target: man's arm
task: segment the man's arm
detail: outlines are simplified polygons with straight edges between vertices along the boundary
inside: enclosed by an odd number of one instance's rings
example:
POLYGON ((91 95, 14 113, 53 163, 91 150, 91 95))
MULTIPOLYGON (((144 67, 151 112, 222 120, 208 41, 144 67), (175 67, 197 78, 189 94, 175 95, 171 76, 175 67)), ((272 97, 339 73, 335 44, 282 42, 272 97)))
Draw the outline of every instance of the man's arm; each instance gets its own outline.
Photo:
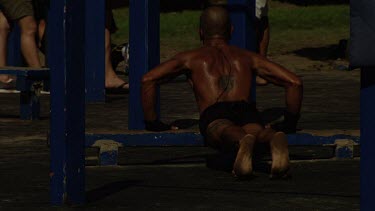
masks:
POLYGON ((286 102, 287 110, 288 111, 294 114, 298 114, 300 112, 303 95, 303 84, 301 79, 296 75, 285 68, 277 64, 263 58, 259 56, 254 56, 254 68, 261 77, 274 84, 278 86, 284 87, 286 92, 285 98, 286 102))
POLYGON ((144 116, 146 122, 151 122, 157 120, 157 115, 155 110, 156 102, 156 93, 157 85, 163 80, 171 77, 176 76, 184 72, 185 68, 185 64, 184 59, 178 55, 173 58, 159 65, 143 76, 142 81, 142 101, 144 116))
POLYGON ((287 110, 284 114, 284 118, 283 122, 275 124, 270 126, 277 131, 281 131, 285 133, 295 133, 297 124, 300 116, 301 105, 303 96, 303 89, 302 80, 297 76, 283 67, 266 59, 256 55, 253 57, 254 67, 259 75, 268 81, 276 85, 285 87, 285 97, 287 110))

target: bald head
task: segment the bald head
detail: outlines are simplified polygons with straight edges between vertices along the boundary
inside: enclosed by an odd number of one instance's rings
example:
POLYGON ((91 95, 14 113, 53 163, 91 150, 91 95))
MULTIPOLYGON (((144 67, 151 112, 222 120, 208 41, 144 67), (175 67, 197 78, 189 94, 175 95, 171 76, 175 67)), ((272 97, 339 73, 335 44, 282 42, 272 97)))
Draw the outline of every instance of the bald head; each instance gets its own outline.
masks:
POLYGON ((225 8, 218 6, 212 6, 204 10, 201 16, 200 21, 200 28, 202 32, 203 39, 207 39, 218 36, 221 37, 225 37, 223 38, 228 39, 230 38, 231 28, 231 23, 230 19, 229 14, 225 8))

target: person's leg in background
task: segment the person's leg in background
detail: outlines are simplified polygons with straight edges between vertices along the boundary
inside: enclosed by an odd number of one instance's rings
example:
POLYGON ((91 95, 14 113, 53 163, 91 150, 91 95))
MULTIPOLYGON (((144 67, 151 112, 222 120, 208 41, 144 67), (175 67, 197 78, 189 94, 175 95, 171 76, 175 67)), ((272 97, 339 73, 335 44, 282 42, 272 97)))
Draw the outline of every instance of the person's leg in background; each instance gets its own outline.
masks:
POLYGON ((117 76, 111 62, 111 33, 112 33, 116 32, 117 28, 115 23, 114 20, 112 11, 109 3, 107 3, 106 7, 106 16, 105 37, 105 88, 108 89, 122 89, 126 90, 129 89, 129 84, 117 76))
POLYGON ((105 28, 105 86, 107 89, 116 88, 129 89, 129 85, 120 78, 118 77, 113 68, 111 60, 111 34, 109 30, 105 28))
MULTIPOLYGON (((7 60, 7 42, 8 36, 10 29, 9 23, 3 13, 0 10, 0 67, 2 67, 6 66, 7 60)), ((9 83, 13 80, 7 75, 0 75, 0 82, 3 83, 9 83)))
POLYGON ((38 48, 42 48, 43 44, 42 41, 43 43, 44 34, 45 36, 46 25, 46 21, 43 19, 41 19, 38 24, 38 48))
MULTIPOLYGON (((255 29, 256 33, 257 51, 261 56, 267 57, 268 48, 270 37, 270 33, 268 17, 268 0, 256 0, 256 14, 255 29)), ((261 86, 263 85, 267 85, 268 83, 266 80, 258 76, 256 78, 256 83, 261 86)))
POLYGON ((32 3, 33 3, 34 13, 34 17, 37 24, 37 45, 39 49, 40 49, 42 53, 45 53, 45 42, 44 44, 45 39, 44 34, 45 36, 46 28, 46 22, 48 18, 49 2, 50 4, 49 0, 33 0, 32 3))
POLYGON ((28 66, 33 67, 41 67, 40 61, 39 59, 38 50, 35 38, 36 38, 37 26, 36 22, 33 16, 26 16, 21 18, 18 22, 21 30, 21 50, 24 57, 28 66))
POLYGON ((267 16, 264 17, 262 17, 259 21, 259 23, 258 28, 259 26, 258 33, 258 44, 259 54, 265 57, 267 57, 268 48, 270 39, 270 34, 269 21, 267 16))
POLYGON ((24 58, 29 66, 34 67, 41 67, 39 59, 38 51, 35 38, 36 34, 36 22, 34 18, 34 10, 32 0, 0 0, 1 5, 4 13, 8 21, 15 21, 19 24, 21 31, 21 50, 24 58))

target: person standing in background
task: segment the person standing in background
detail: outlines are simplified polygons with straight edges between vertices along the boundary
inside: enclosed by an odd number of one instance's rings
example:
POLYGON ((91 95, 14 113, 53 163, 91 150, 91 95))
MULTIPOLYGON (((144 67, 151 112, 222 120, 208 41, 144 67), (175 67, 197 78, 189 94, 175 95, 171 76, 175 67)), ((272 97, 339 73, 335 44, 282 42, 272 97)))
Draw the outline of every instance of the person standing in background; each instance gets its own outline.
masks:
MULTIPOLYGON (((28 66, 37 68, 41 67, 39 58, 37 45, 35 41, 37 29, 37 25, 34 16, 34 11, 33 7, 32 0, 0 0, 0 5, 1 9, 0 14, 0 67, 3 67, 7 65, 6 61, 7 59, 7 41, 9 33, 12 27, 13 22, 17 22, 20 27, 21 31, 21 51, 24 58, 28 66)), ((14 79, 7 75, 0 75, 0 82, 6 84, 11 83, 14 79)))

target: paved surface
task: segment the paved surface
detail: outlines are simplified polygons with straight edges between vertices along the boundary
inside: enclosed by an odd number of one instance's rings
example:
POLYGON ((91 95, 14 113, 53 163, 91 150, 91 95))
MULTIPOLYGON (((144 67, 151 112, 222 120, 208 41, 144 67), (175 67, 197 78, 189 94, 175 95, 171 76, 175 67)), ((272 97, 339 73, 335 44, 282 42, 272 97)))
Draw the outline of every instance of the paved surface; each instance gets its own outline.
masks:
MULTIPOLYGON (((263 164, 256 168, 256 177, 249 181, 237 181, 227 172, 206 167, 206 157, 214 152, 205 148, 133 148, 123 149, 121 159, 124 166, 107 168, 93 166, 87 167, 87 192, 88 208, 97 209, 128 208, 132 210, 280 210, 359 210, 359 160, 345 161, 331 161, 301 162, 293 163, 293 179, 286 181, 268 181, 268 166, 263 164)), ((49 119, 49 107, 48 96, 42 96, 42 121, 18 121, 18 94, 0 94, 0 210, 8 210, 15 207, 24 210, 31 208, 49 210, 48 198, 49 180, 49 149, 46 143, 49 119)), ((359 129, 359 72, 342 72, 338 71, 322 72, 302 72, 296 72, 304 78, 305 96, 299 129, 359 129)), ((108 96, 108 104, 90 104, 87 108, 87 132, 111 131, 125 131, 126 127, 128 96, 108 96)), ((177 119, 197 120, 198 116, 193 94, 186 83, 173 83, 162 87, 162 115, 165 120, 171 122, 177 119)), ((258 105, 261 109, 283 106, 283 90, 270 86, 258 88, 258 105)), ((310 149, 293 153, 309 153, 310 149)))

